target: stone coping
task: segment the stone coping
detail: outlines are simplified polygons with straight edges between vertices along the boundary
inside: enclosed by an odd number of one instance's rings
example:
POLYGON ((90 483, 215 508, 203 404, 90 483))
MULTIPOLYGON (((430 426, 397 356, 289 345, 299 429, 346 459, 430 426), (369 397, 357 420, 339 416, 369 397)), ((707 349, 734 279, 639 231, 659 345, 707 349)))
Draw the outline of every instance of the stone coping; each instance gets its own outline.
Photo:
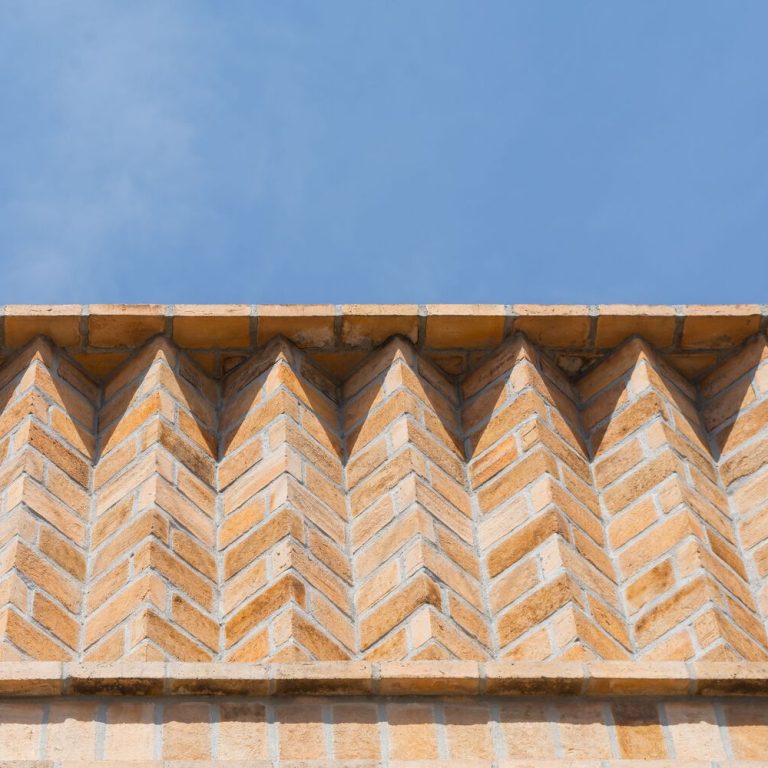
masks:
POLYGON ((414 662, 317 662, 278 664, 153 662, 73 663, 47 662, 0 662, 0 696, 119 695, 159 696, 190 695, 306 696, 422 696, 426 695, 493 696, 555 695, 602 696, 679 696, 768 695, 768 662, 508 662, 418 661, 414 662))
POLYGON ((277 335, 283 335, 304 348, 334 350, 369 348, 398 333, 419 345, 431 349, 480 349, 495 346, 505 337, 523 331, 534 343, 553 348, 585 351, 610 349, 631 335, 641 335, 658 348, 669 351, 720 350, 730 348, 768 327, 768 305, 752 304, 724 305, 546 305, 524 304, 327 304, 303 305, 88 304, 82 305, 5 305, 0 308, 0 334, 4 350, 18 348, 40 333, 67 349, 99 350, 135 348, 156 334, 166 334, 184 349, 250 349, 264 344, 277 335))

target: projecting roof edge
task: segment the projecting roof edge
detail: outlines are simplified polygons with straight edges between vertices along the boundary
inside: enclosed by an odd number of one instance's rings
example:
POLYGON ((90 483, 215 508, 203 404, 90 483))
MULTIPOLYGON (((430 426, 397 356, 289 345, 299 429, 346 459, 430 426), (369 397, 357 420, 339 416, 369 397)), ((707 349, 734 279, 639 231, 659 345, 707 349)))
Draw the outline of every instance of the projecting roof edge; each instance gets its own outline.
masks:
POLYGON ((88 305, 5 305, 0 311, 0 355, 6 357, 38 334, 46 336, 80 360, 97 378, 109 372, 122 358, 154 336, 161 333, 192 354, 215 375, 237 363, 237 359, 281 334, 328 365, 331 372, 354 366, 354 356, 378 345, 395 334, 407 337, 451 374, 460 374, 507 337, 522 331, 534 344, 551 352, 562 369, 575 376, 627 338, 639 334, 686 374, 694 379, 752 336, 768 329, 768 305, 542 305, 520 304, 312 304, 292 305, 92 304, 88 305))

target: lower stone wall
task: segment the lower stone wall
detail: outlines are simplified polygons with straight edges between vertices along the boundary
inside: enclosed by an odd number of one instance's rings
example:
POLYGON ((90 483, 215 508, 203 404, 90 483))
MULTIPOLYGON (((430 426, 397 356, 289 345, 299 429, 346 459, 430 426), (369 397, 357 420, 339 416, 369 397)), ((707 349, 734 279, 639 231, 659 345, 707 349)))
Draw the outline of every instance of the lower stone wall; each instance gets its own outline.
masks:
POLYGON ((305 697, 298 698, 81 696, 42 698, 11 698, 0 700, 0 761, 42 761, 35 768, 95 761, 113 761, 161 765, 165 761, 240 762, 244 765, 286 766, 305 761, 316 766, 424 765, 481 767, 530 765, 585 766, 628 765, 631 759, 667 761, 671 764, 735 765, 737 761, 768 761, 768 699, 726 697, 713 699, 633 697, 600 698, 570 697, 305 697))

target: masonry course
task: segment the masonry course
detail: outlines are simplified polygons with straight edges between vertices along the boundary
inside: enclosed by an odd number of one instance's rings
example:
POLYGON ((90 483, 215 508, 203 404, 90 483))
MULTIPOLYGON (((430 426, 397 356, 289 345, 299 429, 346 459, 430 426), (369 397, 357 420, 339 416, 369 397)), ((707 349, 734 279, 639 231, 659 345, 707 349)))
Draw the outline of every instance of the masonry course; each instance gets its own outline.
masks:
MULTIPOLYGON (((634 758, 641 742, 614 729, 634 724, 657 737, 646 758, 700 758, 676 744, 670 722, 695 705, 697 664, 721 664, 732 688, 760 698, 768 654, 768 314, 764 306, 676 307, 483 305, 129 306, 4 307, 0 345, 0 658, 11 676, 1 687, 9 696, 24 686, 19 664, 85 664, 100 685, 68 695, 108 696, 102 664, 160 664, 163 685, 151 695, 167 697, 177 663, 214 667, 233 686, 245 663, 277 670, 301 663, 312 694, 325 690, 308 667, 371 664, 368 689, 346 693, 370 698, 365 717, 378 724, 374 760, 402 760, 380 724, 421 739, 418 721, 442 734, 424 759, 447 761, 472 757, 448 748, 451 717, 469 734, 469 723, 494 722, 488 765, 517 756, 500 747, 498 703, 487 702, 490 664, 538 664, 544 680, 573 665, 615 664, 612 695, 631 696, 591 719, 611 748, 594 759, 634 758), (472 666, 470 690, 441 690, 438 667, 417 669, 428 662, 472 666), (425 704, 417 698, 439 691, 445 696, 474 696, 476 704, 425 704), (381 687, 388 664, 405 664, 400 691, 381 687), (682 696, 655 714, 632 696, 682 696), (398 694, 417 697, 394 717, 380 697, 398 694), (679 691, 658 691, 653 678, 685 679, 679 691)), ((319 708, 318 756, 294 755, 291 759, 353 759, 327 746, 336 738, 329 721, 355 705, 329 702, 319 708)), ((563 722, 554 702, 546 718, 555 753, 530 756, 577 759, 552 723, 563 722)), ((210 719, 215 745, 221 712, 191 702, 166 705, 210 719)), ((754 759, 722 739, 707 760, 754 759)), ((535 696, 594 695, 584 680, 567 689, 541 691, 535 696)), ((727 729, 725 705, 713 705, 712 723, 727 729)), ((288 760, 274 749, 253 759, 288 760)), ((106 702, 96 705, 103 735, 106 702)), ((287 720, 301 721, 298 699, 287 720)), ((185 759, 153 752, 147 759, 185 759)))

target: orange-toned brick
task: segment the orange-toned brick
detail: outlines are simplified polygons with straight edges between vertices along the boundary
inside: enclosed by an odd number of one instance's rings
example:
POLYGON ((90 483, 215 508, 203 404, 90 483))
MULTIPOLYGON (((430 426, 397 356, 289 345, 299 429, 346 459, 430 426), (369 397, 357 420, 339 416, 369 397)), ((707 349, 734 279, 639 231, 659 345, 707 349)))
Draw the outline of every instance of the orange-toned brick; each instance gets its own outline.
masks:
POLYGON ((684 310, 685 315, 682 338, 682 348, 718 348, 734 346, 758 331, 761 319, 761 314, 759 305, 697 306, 688 305, 684 310))
POLYGON ((175 305, 173 320, 173 340, 183 348, 246 348, 250 346, 250 307, 246 305, 175 305))
POLYGON ((538 759, 555 758, 557 749, 552 730, 550 711, 547 703, 540 700, 521 700, 501 703, 499 711, 499 724, 508 757, 512 759, 538 759))
POLYGON ((163 332, 165 328, 165 307, 161 305, 89 305, 88 340, 89 346, 100 348, 136 347, 155 335, 163 332))
POLYGON ((669 731, 677 759, 700 760, 714 760, 726 758, 714 707, 710 702, 682 701, 680 702, 669 702, 664 704, 669 731))
POLYGON ((39 702, 23 702, 13 701, 0 704, 0 759, 7 760, 36 760, 41 757, 42 737, 43 704, 39 702))
POLYGON ((650 759, 660 759, 668 756, 657 705, 653 702, 628 700, 612 703, 612 712, 620 754, 621 758, 650 759))
POLYGON ((426 332, 426 343, 428 347, 446 348, 467 347, 493 347, 502 340, 505 324, 505 309, 503 305, 438 305, 427 305, 426 332))
POLYGON ((428 705, 404 704, 391 704, 387 707, 389 742, 389 758, 395 760, 434 760, 438 757, 437 732, 435 714, 432 707, 428 705))
POLYGON ((494 755, 491 737, 489 707, 480 705, 476 706, 466 704, 445 705, 445 732, 449 756, 453 759, 492 759, 494 755))
POLYGON ((225 701, 220 706, 220 717, 218 727, 218 760, 262 760, 268 758, 266 710, 263 704, 256 702, 225 701))
POLYGON ((163 760, 207 760, 211 758, 212 741, 210 719, 210 708, 207 703, 197 702, 180 702, 166 705, 163 710, 163 760))
POLYGON ((599 305, 595 343, 598 348, 614 347, 630 336, 637 335, 658 347, 667 347, 672 345, 676 324, 675 311, 673 307, 665 306, 613 305, 599 305))
POLYGON ((50 704, 48 715, 46 757, 51 760, 78 760, 87 761, 96 759, 97 717, 99 702, 85 701, 76 702, 68 701, 55 701, 50 704))
POLYGON ((277 707, 276 715, 278 723, 279 753, 281 760, 322 760, 327 757, 326 752, 322 710, 321 705, 313 703, 287 703, 277 707))
POLYGON ((77 305, 6 305, 5 310, 5 343, 12 347, 19 347, 38 335, 46 336, 59 345, 66 347, 78 346, 80 339, 80 325, 81 307, 77 305))
POLYGON ((381 760, 381 737, 376 704, 337 704, 333 706, 333 734, 334 756, 337 760, 381 760))
POLYGON ((534 343, 550 346, 567 347, 585 345, 588 339, 591 323, 588 307, 584 305, 528 305, 516 304, 511 308, 515 317, 513 330, 522 332, 534 343))
POLYGON ((256 308, 258 319, 258 332, 257 343, 261 345, 278 335, 284 336, 301 348, 308 347, 324 347, 330 345, 334 338, 335 309, 333 305, 260 305, 256 308))
POLYGON ((107 709, 104 743, 104 759, 109 760, 124 760, 129 754, 133 760, 152 760, 155 755, 155 712, 156 706, 155 702, 138 703, 118 701, 109 705, 107 709))

